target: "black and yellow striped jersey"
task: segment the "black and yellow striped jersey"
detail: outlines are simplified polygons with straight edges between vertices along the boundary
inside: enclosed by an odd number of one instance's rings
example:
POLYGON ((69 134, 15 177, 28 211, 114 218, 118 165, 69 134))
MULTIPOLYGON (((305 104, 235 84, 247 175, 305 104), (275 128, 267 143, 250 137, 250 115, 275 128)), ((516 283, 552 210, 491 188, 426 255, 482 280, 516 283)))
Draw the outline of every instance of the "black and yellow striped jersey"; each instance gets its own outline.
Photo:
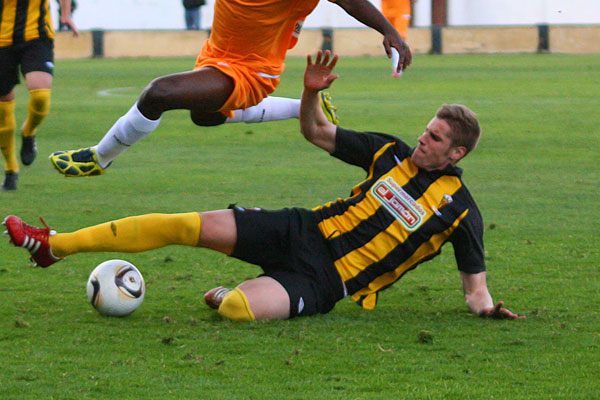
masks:
POLYGON ((40 38, 45 38, 54 39, 54 31, 52 26, 48 0, 0 0, 0 47, 4 47, 40 38))
POLYGON ((368 174, 366 180, 354 187, 349 198, 335 201, 313 210, 318 216, 319 229, 328 242, 336 267, 342 278, 350 295, 366 309, 375 308, 377 292, 388 287, 402 277, 404 273, 439 254, 444 243, 449 241, 453 244, 458 267, 462 272, 477 273, 485 270, 483 242, 483 224, 481 215, 473 199, 461 179, 462 169, 450 166, 443 170, 425 171, 415 166, 410 157, 413 150, 398 138, 378 133, 358 132, 337 128, 336 149, 332 155, 350 164, 362 167, 368 174))

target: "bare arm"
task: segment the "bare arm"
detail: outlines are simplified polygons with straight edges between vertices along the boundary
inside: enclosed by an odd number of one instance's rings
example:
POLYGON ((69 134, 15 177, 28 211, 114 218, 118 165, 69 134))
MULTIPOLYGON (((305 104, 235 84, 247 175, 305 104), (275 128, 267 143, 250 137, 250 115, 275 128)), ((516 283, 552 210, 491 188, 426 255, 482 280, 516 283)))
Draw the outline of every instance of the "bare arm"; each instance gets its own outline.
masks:
POLYGON ((391 47, 395 48, 399 54, 399 61, 396 72, 406 69, 411 64, 412 58, 411 52, 407 44, 400 36, 396 30, 374 5, 367 0, 335 0, 334 2, 343 9, 350 15, 360 22, 376 30, 384 36, 383 45, 388 58, 392 57, 391 47))
POLYGON ((304 76, 304 90, 302 95, 299 120, 302 133, 306 139, 315 145, 331 153, 335 152, 335 146, 336 126, 327 120, 319 102, 319 92, 324 89, 328 88, 334 80, 339 76, 330 74, 337 63, 337 55, 331 57, 329 50, 323 54, 320 50, 316 57, 314 64, 310 55, 307 56, 307 65, 304 76))
POLYGON ((502 319, 520 319, 526 317, 520 316, 503 307, 504 303, 502 301, 495 305, 488 290, 486 280, 486 272, 482 272, 475 274, 466 273, 461 271, 461 276, 464 294, 467 304, 472 312, 482 317, 486 317, 502 319))
POLYGON ((61 23, 65 24, 70 27, 73 32, 74 36, 79 36, 79 33, 74 23, 71 18, 71 12, 72 0, 59 0, 61 11, 60 19, 61 23))

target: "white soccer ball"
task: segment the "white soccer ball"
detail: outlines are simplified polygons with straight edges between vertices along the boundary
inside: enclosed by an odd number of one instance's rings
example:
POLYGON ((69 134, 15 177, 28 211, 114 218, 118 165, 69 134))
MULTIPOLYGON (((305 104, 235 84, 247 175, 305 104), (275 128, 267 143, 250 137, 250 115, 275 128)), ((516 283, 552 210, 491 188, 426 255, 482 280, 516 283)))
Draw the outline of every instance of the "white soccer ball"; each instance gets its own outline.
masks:
POLYGON ((138 308, 144 299, 145 293, 145 282, 139 270, 132 264, 126 261, 115 259, 100 263, 91 273, 87 283, 87 293, 88 299, 97 311, 106 316, 125 316, 130 314, 138 308))

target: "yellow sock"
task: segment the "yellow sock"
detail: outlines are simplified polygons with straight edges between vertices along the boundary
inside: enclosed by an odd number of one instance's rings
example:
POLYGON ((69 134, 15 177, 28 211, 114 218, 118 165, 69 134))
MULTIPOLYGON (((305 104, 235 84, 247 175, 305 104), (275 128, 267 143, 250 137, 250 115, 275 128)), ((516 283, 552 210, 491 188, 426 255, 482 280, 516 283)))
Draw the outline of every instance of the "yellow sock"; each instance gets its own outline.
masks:
POLYGON ((16 122, 14 113, 15 107, 15 100, 7 102, 0 102, 0 149, 4 158, 5 171, 19 172, 19 169, 15 151, 15 140, 16 122))
POLYGON ((233 290, 225 295, 221 304, 218 309, 218 313, 222 316, 229 319, 240 322, 247 322, 255 320, 255 317, 249 305, 249 302, 246 296, 240 288, 234 288, 233 290))
POLYGON ((51 89, 34 89, 30 91, 27 119, 23 125, 22 134, 25 137, 34 136, 37 128, 48 114, 49 113, 50 105, 51 89))
POLYGON ((62 258, 72 254, 84 252, 139 252, 158 248, 170 245, 181 245, 194 246, 198 244, 201 227, 201 217, 197 212, 192 213, 170 214, 152 214, 130 217, 82 229, 72 233, 57 234, 48 238, 54 255, 62 258))

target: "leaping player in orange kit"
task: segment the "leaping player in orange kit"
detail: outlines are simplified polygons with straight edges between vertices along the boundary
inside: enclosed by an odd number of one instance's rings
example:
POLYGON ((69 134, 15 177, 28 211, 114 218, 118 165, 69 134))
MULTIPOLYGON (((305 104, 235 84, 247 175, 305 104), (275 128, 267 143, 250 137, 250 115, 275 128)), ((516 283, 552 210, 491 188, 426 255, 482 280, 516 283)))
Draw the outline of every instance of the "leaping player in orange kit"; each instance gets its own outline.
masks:
MULTIPOLYGON (((301 100, 268 96, 277 88, 284 65, 285 53, 296 44, 304 20, 316 7, 319 0, 216 0, 212 32, 202 49, 193 71, 178 73, 157 78, 148 85, 132 108, 114 124, 97 145, 79 150, 54 152, 50 157, 55 168, 66 176, 92 176, 102 174, 117 156, 157 128, 163 112, 175 109, 188 109, 193 123, 202 126, 214 126, 229 122, 262 122, 298 118, 301 100)), ((328 0, 335 3, 357 20, 383 34, 383 46, 389 58, 394 47, 400 54, 397 70, 402 70, 410 65, 412 56, 408 46, 389 22, 368 0, 328 0)), ((337 117, 326 95, 321 93, 322 108, 334 123, 337 117)))

